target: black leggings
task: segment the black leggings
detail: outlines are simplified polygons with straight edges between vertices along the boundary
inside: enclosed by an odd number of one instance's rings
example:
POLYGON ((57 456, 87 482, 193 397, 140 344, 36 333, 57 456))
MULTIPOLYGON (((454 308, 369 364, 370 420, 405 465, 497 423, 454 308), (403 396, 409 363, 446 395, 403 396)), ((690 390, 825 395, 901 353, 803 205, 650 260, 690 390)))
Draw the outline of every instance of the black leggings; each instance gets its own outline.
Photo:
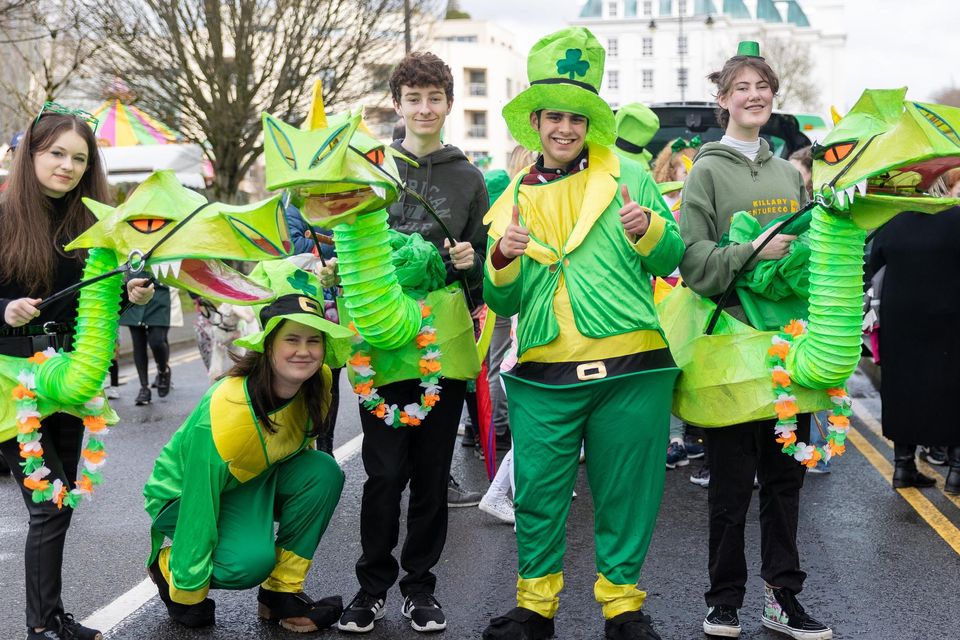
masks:
POLYGON ((168 367, 169 353, 169 347, 167 337, 169 326, 129 326, 133 345, 133 355, 141 387, 148 387, 149 383, 148 376, 148 363, 147 348, 148 342, 159 372, 168 367))

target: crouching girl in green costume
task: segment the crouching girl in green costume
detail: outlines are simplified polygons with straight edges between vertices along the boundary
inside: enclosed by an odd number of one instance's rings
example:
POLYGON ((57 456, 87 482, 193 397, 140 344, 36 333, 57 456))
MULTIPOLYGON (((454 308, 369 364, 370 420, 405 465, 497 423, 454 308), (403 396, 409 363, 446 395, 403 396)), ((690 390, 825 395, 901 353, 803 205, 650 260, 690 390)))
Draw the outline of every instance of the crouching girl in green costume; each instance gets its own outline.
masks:
POLYGON ((326 418, 331 402, 331 367, 342 366, 349 349, 349 330, 324 320, 321 289, 315 277, 284 260, 260 264, 249 277, 277 292, 277 300, 257 310, 263 331, 236 341, 249 352, 208 392, 163 449, 144 490, 146 508, 153 521, 149 572, 172 619, 189 627, 213 624, 215 604, 207 595, 210 588, 247 589, 259 584, 259 615, 292 631, 305 632, 325 628, 337 621, 343 608, 339 596, 315 602, 303 593, 303 584, 315 551, 338 502, 345 477, 332 456, 314 449, 314 440, 328 428, 326 418), (171 539, 173 545, 162 547, 165 537, 171 539))

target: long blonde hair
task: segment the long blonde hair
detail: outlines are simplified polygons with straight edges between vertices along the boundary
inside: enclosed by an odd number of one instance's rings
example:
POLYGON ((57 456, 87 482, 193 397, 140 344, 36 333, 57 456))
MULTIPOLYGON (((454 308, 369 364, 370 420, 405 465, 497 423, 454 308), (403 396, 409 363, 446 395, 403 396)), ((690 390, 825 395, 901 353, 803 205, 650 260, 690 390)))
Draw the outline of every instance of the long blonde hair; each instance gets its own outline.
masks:
POLYGON ((536 158, 533 152, 518 144, 514 148, 511 152, 508 160, 506 172, 512 179, 517 173, 535 162, 536 158))
POLYGON ((675 170, 683 165, 683 157, 685 156, 691 160, 696 156, 696 149, 687 147, 675 153, 670 145, 665 145, 657 155, 652 172, 656 184, 675 181, 674 174, 675 170))

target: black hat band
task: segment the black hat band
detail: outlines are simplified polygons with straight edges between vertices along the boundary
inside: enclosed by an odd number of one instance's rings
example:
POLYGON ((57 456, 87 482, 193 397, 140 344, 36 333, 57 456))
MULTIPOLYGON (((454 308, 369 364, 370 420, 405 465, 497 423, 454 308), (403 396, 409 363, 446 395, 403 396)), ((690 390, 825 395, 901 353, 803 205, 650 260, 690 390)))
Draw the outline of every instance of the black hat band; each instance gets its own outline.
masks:
POLYGON ((259 314, 261 325, 265 327, 269 319, 273 317, 293 314, 304 313, 315 315, 320 317, 324 317, 323 308, 315 299, 307 296, 296 294, 288 294, 280 297, 276 300, 262 309, 259 314))
POLYGON ((599 94, 598 90, 590 84, 565 78, 547 78, 545 79, 537 80, 530 82, 530 85, 543 84, 566 84, 573 85, 591 92, 595 94, 599 94))
POLYGON ((644 147, 636 145, 621 137, 618 137, 615 142, 616 147, 629 153, 640 154, 644 152, 644 147))

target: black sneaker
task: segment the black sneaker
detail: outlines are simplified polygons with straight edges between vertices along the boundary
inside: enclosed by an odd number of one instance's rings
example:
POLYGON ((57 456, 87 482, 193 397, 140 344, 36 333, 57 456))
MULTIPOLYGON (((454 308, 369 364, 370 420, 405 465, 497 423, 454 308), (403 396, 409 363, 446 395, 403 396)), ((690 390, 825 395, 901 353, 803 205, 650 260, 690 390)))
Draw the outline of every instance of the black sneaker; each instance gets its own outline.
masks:
POLYGON ((830 640, 833 636, 830 628, 816 620, 806 613, 794 595, 784 589, 777 589, 764 585, 764 607, 761 621, 764 626, 799 640, 830 640))
POLYGON ((742 631, 738 614, 738 609, 729 605, 717 605, 710 608, 703 622, 703 630, 705 634, 714 636, 729 637, 735 638, 740 636, 742 631))
POLYGON ((26 640, 102 640, 102 635, 100 631, 83 626, 75 620, 71 614, 65 613, 54 617, 54 624, 40 633, 31 628, 27 630, 26 640))
POLYGON ((169 394, 171 387, 171 371, 169 365, 162 371, 158 371, 157 378, 157 386, 158 396, 162 398, 167 396, 169 394))
POLYGON ((946 465, 948 461, 947 446, 935 446, 931 447, 921 446, 918 449, 918 457, 931 465, 940 466, 946 465))
POLYGON ((159 566, 159 557, 148 567, 148 573, 157 587, 159 597, 166 607, 171 618, 178 623, 191 628, 209 626, 215 624, 215 603, 211 598, 206 598, 200 603, 193 605, 186 605, 172 601, 169 593, 169 586, 159 566))
POLYGON ((554 637, 554 621, 528 609, 518 607, 511 610, 504 615, 493 619, 482 634, 482 640, 548 640, 554 637))
POLYGON ((146 405, 150 403, 152 399, 152 395, 150 389, 147 387, 141 387, 141 388, 135 400, 135 406, 141 406, 146 405))
POLYGON ((356 633, 366 633, 372 631, 376 621, 384 616, 385 597, 377 596, 367 593, 361 589, 344 610, 337 625, 339 630, 356 633))
POLYGON ((690 482, 702 487, 706 488, 709 486, 710 478, 710 474, 709 467, 704 464, 695 472, 690 477, 690 482))
POLYGON ((662 640, 660 635, 653 629, 651 617, 638 610, 623 613, 605 621, 605 639, 610 640, 662 640))
POLYGON ((446 622, 445 615, 440 604, 431 593, 415 593, 405 597, 401 610, 402 615, 410 620, 412 628, 419 632, 440 631, 446 629, 446 622))
POLYGON ((482 498, 482 494, 472 491, 464 490, 451 475, 448 480, 447 506, 452 508, 461 507, 470 507, 477 506, 482 498))

